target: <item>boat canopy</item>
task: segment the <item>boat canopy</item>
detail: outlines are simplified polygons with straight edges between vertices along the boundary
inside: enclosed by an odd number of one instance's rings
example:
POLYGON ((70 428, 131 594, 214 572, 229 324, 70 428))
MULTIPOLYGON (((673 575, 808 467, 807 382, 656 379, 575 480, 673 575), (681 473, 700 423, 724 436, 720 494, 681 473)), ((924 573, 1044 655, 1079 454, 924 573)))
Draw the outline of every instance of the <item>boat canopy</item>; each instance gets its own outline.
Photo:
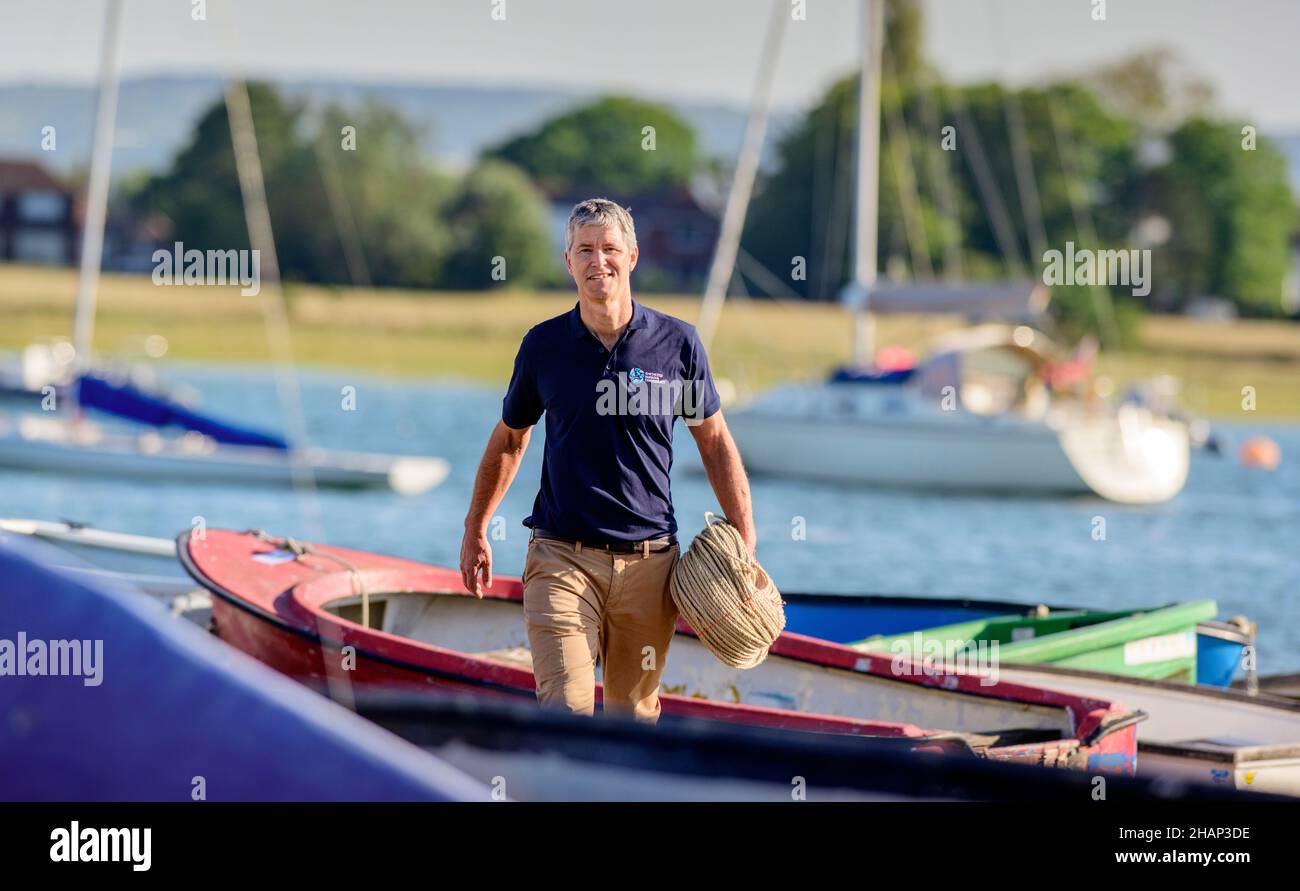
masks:
POLYGON ((976 414, 989 415, 1015 411, 1036 415, 1045 408, 1039 371, 1050 363, 1058 351, 1056 345, 1042 333, 1025 325, 1018 326, 989 324, 952 332, 937 339, 931 356, 918 369, 913 382, 921 392, 938 398, 950 388, 958 395, 964 408, 976 414))
POLYGON ((201 433, 222 444, 262 447, 284 451, 288 449, 286 441, 281 437, 233 425, 197 412, 168 399, 144 392, 128 382, 116 382, 90 374, 82 374, 76 382, 78 405, 159 428, 175 426, 201 433))
POLYGON ((1051 361, 1061 354, 1060 347, 1045 334, 1027 325, 985 324, 956 330, 939 336, 932 343, 931 356, 937 356, 947 353, 968 353, 984 350, 1004 349, 1034 357, 1039 363, 1051 361))

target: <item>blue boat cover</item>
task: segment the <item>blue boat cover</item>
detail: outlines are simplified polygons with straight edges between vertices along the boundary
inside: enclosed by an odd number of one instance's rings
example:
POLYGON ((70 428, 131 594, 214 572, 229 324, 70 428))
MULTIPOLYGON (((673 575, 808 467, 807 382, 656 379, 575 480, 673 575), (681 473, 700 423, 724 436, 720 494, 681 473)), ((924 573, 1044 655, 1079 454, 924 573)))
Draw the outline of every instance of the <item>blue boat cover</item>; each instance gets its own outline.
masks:
POLYGON ((844 366, 834 370, 829 378, 831 383, 900 384, 908 380, 916 372, 914 368, 881 371, 849 366, 844 366))
POLYGON ((145 392, 126 382, 115 382, 90 374, 82 374, 77 382, 77 400, 80 405, 156 427, 178 426, 205 434, 220 443, 288 450, 287 442, 281 437, 235 426, 199 413, 165 398, 145 392))
POLYGON ((291 801, 489 800, 489 789, 464 774, 224 644, 127 585, 109 579, 87 584, 37 560, 46 546, 0 533, 0 766, 0 799, 26 801, 190 801, 201 787, 206 800, 291 801), (83 661, 69 655, 81 641, 92 645, 80 653, 98 657, 83 661), (60 644, 62 675, 50 674, 60 644), (16 674, 16 659, 25 659, 23 675, 16 674))

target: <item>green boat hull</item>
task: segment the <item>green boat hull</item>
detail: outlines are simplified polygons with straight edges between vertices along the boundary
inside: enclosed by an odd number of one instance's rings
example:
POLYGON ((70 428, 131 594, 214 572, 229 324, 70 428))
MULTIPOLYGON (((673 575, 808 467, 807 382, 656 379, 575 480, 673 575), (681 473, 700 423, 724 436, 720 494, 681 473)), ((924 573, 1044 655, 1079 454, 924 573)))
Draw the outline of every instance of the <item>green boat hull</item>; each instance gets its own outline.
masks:
POLYGON ((974 620, 902 634, 872 637, 848 644, 863 651, 888 654, 916 661, 924 659, 970 665, 995 659, 999 664, 1047 664, 1143 678, 1195 683, 1197 672, 1197 624, 1214 618, 1218 609, 1214 601, 1202 600, 1149 610, 1112 612, 1088 610, 1050 612, 1042 615, 1012 615, 974 620))

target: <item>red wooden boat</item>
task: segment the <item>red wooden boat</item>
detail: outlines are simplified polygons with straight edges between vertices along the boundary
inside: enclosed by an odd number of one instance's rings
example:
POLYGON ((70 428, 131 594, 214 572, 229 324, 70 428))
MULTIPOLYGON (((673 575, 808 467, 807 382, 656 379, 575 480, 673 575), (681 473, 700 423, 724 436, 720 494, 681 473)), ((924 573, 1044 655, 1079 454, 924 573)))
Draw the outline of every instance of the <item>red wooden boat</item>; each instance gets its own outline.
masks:
MULTIPOLYGON (((491 696, 532 698, 535 689, 522 611, 522 588, 519 579, 499 576, 481 602, 466 591, 457 571, 397 558, 270 537, 264 533, 208 530, 204 535, 181 534, 178 551, 189 573, 213 594, 213 617, 218 635, 232 645, 299 680, 344 691, 351 684, 416 685, 491 696)), ((928 674, 908 663, 899 668, 889 655, 869 654, 794 633, 783 633, 762 665, 742 672, 726 667, 703 647, 685 623, 680 623, 665 666, 661 702, 664 717, 684 716, 797 731, 845 734, 892 740, 919 751, 972 751, 984 757, 1116 774, 1135 773, 1136 724, 1144 715, 1112 702, 963 674, 928 674)))

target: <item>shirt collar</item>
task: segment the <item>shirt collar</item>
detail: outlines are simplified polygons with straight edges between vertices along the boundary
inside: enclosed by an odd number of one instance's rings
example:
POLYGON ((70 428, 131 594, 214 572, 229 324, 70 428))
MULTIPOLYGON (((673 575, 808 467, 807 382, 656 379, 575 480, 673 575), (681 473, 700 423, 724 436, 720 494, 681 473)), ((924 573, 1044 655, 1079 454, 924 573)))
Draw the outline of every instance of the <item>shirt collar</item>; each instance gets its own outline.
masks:
MULTIPOLYGON (((580 301, 568 315, 569 317, 568 324, 570 331, 575 338, 580 338, 589 332, 580 315, 580 301)), ((650 320, 649 315, 643 306, 638 302, 633 300, 633 314, 628 326, 628 330, 647 328, 650 320)))

